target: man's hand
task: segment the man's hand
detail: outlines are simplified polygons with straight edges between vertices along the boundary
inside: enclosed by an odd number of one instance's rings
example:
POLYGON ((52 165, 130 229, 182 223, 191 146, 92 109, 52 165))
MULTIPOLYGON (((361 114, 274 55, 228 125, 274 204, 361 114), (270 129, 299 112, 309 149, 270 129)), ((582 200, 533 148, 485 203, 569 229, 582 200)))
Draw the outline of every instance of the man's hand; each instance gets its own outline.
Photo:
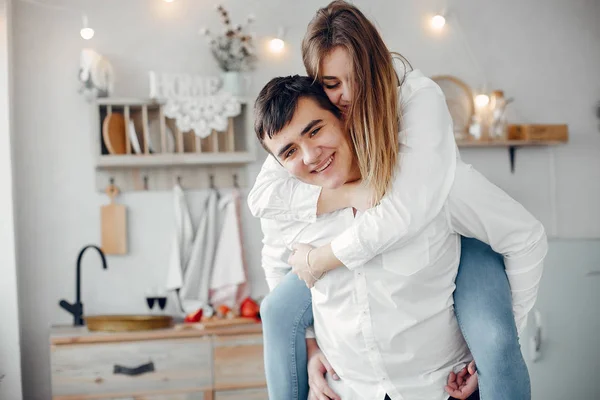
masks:
POLYGON ((375 193, 372 187, 368 186, 361 181, 356 181, 354 182, 345 184, 344 186, 347 187, 348 191, 349 202, 352 207, 362 212, 364 212, 371 208, 375 205, 375 193))
POLYGON ((288 262, 292 268, 292 272, 296 274, 299 278, 305 282, 308 288, 312 288, 317 280, 321 277, 322 273, 319 273, 314 270, 310 271, 306 261, 306 256, 313 246, 302 243, 293 244, 293 250, 288 259, 288 262))
POLYGON ((342 400, 329 386, 324 376, 326 373, 331 375, 334 380, 339 380, 339 378, 321 351, 317 349, 310 356, 308 363, 308 374, 310 391, 309 393, 308 400, 342 400))
POLYGON ((451 372, 448 378, 448 382, 445 388, 446 392, 451 396, 457 399, 466 399, 478 389, 478 381, 475 362, 473 361, 464 368, 457 374, 451 372))

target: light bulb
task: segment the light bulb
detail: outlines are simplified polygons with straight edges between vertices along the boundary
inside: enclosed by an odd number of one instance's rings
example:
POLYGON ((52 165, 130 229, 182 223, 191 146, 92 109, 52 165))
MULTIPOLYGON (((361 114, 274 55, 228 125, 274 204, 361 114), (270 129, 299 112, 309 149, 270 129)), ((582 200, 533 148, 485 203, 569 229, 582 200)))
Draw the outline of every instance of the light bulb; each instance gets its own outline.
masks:
POLYGON ((83 27, 80 31, 80 34, 82 38, 86 40, 90 40, 94 35, 94 30, 88 26, 88 19, 86 15, 82 15, 82 23, 83 27))
POLYGON ((285 46, 285 42, 282 39, 278 38, 274 38, 269 42, 269 46, 270 50, 274 53, 279 53, 283 50, 285 46))
POLYGON ((95 33, 93 29, 88 27, 87 27, 80 29, 80 34, 82 38, 86 40, 90 40, 94 35, 94 33, 95 33))
POLYGON ((484 94, 480 94, 475 97, 475 104, 477 108, 482 108, 488 105, 490 101, 490 99, 488 95, 484 94))
POLYGON ((167 3, 171 3, 175 0, 163 0, 167 3))
POLYGON ((443 28, 446 22, 446 20, 444 16, 440 15, 434 15, 436 16, 432 17, 431 24, 433 28, 438 30, 443 28))

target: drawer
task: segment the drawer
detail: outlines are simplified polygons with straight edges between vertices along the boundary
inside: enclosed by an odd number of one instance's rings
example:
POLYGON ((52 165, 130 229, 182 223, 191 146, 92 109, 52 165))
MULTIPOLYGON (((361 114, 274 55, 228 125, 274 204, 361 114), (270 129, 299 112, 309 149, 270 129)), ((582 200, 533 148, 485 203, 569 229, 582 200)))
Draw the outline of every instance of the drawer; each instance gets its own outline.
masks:
POLYGON ((52 347, 51 358, 53 396, 57 398, 84 395, 88 398, 111 397, 115 398, 158 393, 199 392, 210 390, 212 381, 211 364, 211 345, 208 339, 194 338, 186 339, 156 340, 112 343, 61 345, 52 347), (115 374, 113 370, 115 365, 133 368, 152 361, 154 365, 154 371, 135 376, 115 374))
POLYGON ((215 392, 214 400, 268 400, 268 394, 266 388, 261 388, 259 389, 231 390, 225 391, 219 391, 215 392))
POLYGON ((266 386, 266 380, 264 372, 263 347, 262 334, 250 334, 252 335, 224 336, 214 338, 214 387, 215 391, 222 390, 227 390, 266 386))

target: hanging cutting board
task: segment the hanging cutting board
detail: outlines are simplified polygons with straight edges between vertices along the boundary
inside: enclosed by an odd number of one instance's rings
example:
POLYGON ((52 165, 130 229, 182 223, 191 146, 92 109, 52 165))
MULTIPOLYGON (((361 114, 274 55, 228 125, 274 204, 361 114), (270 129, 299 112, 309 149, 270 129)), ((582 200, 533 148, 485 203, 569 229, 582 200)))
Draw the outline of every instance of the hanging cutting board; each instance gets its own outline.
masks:
POLYGON ((125 205, 115 203, 114 200, 119 192, 117 186, 110 184, 106 190, 106 192, 110 199, 110 204, 102 206, 101 211, 101 245, 102 251, 106 254, 112 254, 121 255, 127 253, 127 222, 126 209, 125 205))

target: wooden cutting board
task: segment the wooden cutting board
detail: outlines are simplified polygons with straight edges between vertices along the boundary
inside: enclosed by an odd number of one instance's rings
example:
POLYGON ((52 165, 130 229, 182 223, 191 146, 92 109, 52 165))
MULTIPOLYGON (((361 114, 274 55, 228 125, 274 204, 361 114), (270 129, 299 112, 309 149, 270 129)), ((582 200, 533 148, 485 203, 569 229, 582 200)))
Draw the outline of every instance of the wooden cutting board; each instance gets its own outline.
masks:
POLYGON ((253 324, 258 324, 257 320, 254 318, 238 317, 233 318, 225 318, 221 319, 217 318, 211 318, 205 319, 201 322, 197 323, 183 323, 175 325, 175 329, 179 330, 192 329, 203 329, 234 326, 253 324))
POLYGON ((106 116, 103 122, 102 136, 106 147, 110 154, 126 154, 126 129, 124 116, 119 113, 115 112, 106 116))
POLYGON ((110 199, 110 204, 101 207, 101 245, 102 251, 106 254, 122 255, 127 253, 127 216, 125 205, 115 203, 113 199, 118 195, 119 191, 115 185, 112 184, 105 190, 110 199))

